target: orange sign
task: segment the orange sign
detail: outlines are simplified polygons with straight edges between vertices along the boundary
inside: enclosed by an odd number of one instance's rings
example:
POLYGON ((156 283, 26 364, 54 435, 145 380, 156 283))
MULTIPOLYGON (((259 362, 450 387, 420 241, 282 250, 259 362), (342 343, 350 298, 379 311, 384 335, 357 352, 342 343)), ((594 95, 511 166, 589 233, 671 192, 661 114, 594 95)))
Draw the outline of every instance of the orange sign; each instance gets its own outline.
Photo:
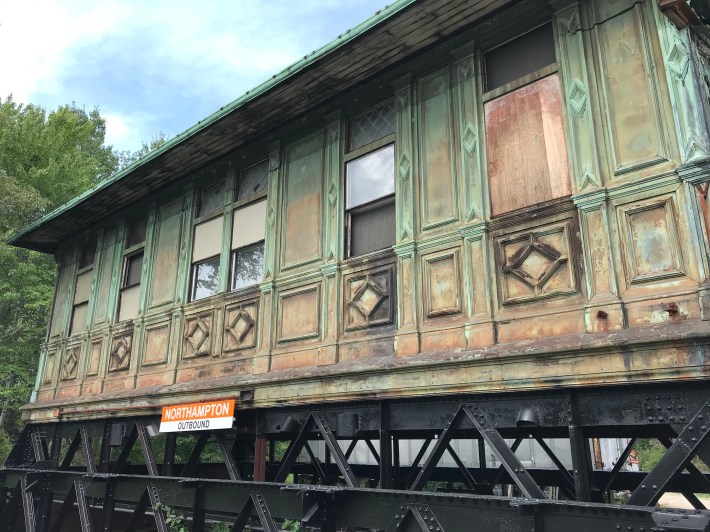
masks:
POLYGON ((219 429, 227 429, 232 427, 235 405, 235 399, 223 400, 199 403, 167 406, 163 407, 160 429, 160 433, 169 432, 178 432, 219 429))

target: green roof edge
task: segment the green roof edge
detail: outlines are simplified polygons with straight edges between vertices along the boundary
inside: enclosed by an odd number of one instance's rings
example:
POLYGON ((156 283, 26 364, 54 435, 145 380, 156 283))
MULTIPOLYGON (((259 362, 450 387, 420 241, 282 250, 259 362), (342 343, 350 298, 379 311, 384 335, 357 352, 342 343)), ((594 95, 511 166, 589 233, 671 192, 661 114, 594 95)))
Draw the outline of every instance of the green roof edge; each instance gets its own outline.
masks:
POLYGON ((150 152, 125 168, 34 222, 5 241, 12 246, 25 236, 56 217, 71 209, 105 188, 120 180, 140 167, 188 139, 245 104, 251 101, 327 55, 361 35, 383 21, 397 13, 418 0, 394 0, 391 4, 387 5, 376 13, 353 28, 346 31, 325 45, 305 56, 257 86, 184 131, 180 133, 158 148, 150 152))

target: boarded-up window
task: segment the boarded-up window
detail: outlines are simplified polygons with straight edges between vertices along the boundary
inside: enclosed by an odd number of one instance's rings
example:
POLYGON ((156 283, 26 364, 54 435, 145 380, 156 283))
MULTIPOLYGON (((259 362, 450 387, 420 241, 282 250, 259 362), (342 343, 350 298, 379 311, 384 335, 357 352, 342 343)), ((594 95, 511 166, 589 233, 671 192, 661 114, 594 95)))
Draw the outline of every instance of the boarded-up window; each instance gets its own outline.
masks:
POLYGON ((395 243, 394 165, 394 131, 395 115, 392 102, 388 101, 363 114, 351 118, 349 125, 349 153, 345 154, 346 210, 346 219, 347 229, 346 242, 348 256, 357 256, 390 247, 395 243))
POLYGON ((486 54, 487 86, 495 90, 484 95, 488 161, 492 213, 496 215, 539 204, 571 194, 566 146, 563 125, 560 83, 554 64, 554 47, 551 30, 542 27, 486 54), (518 60, 520 65, 509 64, 518 60), (516 79, 509 79, 513 76, 523 76, 516 79), (532 66, 538 69, 531 72, 532 66))

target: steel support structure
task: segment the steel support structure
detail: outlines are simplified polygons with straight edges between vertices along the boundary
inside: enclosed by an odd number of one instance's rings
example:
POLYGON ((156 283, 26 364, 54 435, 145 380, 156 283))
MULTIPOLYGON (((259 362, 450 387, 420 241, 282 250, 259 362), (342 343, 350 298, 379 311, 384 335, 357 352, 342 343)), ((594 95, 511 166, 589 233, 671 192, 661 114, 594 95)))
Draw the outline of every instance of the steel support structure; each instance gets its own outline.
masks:
POLYGON ((708 456, 710 452, 710 384, 683 383, 678 385, 625 387, 417 398, 257 409, 241 404, 232 430, 162 435, 157 434, 157 416, 84 421, 68 420, 27 426, 0 473, 0 530, 57 531, 170 530, 168 522, 182 522, 187 529, 200 532, 219 522, 234 532, 251 528, 275 531, 292 522, 316 530, 469 531, 474 523, 482 530, 519 531, 710 531, 708 456), (668 451, 650 472, 625 471, 622 465, 638 439, 656 439, 668 451), (594 469, 590 448, 590 438, 623 437, 630 441, 616 465, 609 471, 594 469), (515 453, 525 439, 534 439, 555 467, 548 468, 525 467, 515 453), (682 493, 695 510, 675 510, 655 508, 664 492, 682 493), (400 463, 399 442, 413 439, 425 442, 409 465, 400 463), (467 463, 454 448, 456 440, 476 441, 478 464, 467 463), (569 440, 570 457, 559 457, 545 441, 549 437, 569 440), (358 464, 352 457, 358 442, 370 451, 377 465, 358 464), (627 505, 609 504, 611 492, 630 492, 627 505), (440 460, 448 453, 455 466, 443 467, 440 460), (323 442, 324 455, 314 451, 314 442, 323 442), (490 455, 495 456, 494 468, 486 460, 490 455))

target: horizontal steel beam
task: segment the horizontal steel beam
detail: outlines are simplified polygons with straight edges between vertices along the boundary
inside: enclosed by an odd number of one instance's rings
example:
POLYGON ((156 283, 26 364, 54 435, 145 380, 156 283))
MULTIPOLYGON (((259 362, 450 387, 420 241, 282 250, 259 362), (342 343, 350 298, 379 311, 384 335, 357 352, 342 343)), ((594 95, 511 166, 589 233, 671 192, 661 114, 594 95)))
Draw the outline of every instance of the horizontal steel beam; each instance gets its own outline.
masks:
POLYGON ((28 485, 39 479, 58 496, 67 494, 76 481, 82 483, 87 497, 104 498, 106 482, 112 481, 115 487, 115 503, 136 505, 149 485, 156 489, 162 503, 186 515, 190 514, 198 489, 203 510, 212 515, 222 516, 229 525, 236 520, 239 509, 249 506, 249 500, 258 492, 260 501, 275 520, 307 521, 311 527, 322 520, 313 515, 327 510, 330 521, 336 528, 351 527, 400 531, 402 520, 428 517, 426 522, 436 522, 443 532, 470 531, 473 522, 480 530, 514 532, 592 532, 622 530, 692 531, 703 532, 710 530, 710 511, 658 510, 654 508, 543 500, 525 500, 513 498, 460 494, 415 493, 402 491, 233 481, 128 475, 98 474, 89 475, 77 472, 8 470, 8 477, 25 477, 28 485))

